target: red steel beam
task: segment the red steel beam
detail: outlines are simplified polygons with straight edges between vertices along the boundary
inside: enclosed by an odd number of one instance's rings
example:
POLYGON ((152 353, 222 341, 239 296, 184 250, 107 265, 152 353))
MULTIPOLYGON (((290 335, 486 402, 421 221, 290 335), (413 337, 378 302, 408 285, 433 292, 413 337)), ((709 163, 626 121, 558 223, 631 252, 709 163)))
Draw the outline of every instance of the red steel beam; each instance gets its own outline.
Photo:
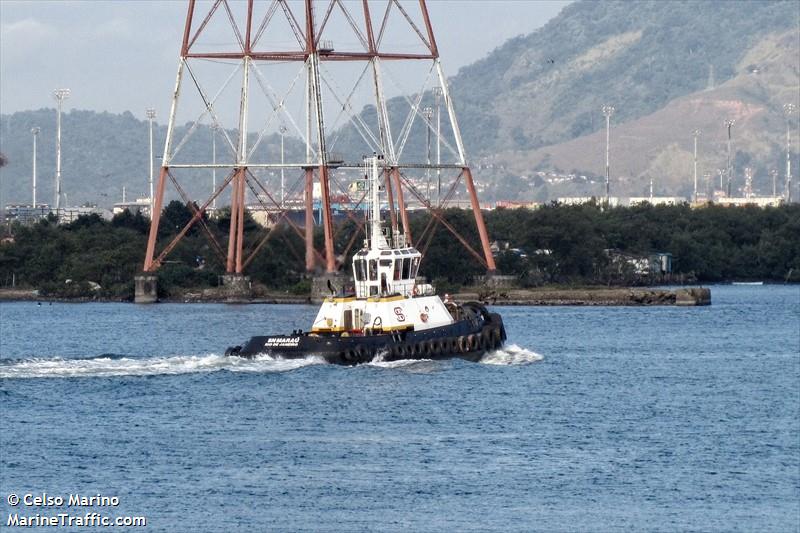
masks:
POLYGON ((419 0, 421 10, 429 40, 431 52, 433 56, 432 59, 438 58, 439 56, 438 48, 430 20, 428 11, 427 9, 426 0, 419 0))
POLYGON ((245 196, 246 166, 241 171, 239 189, 239 197, 237 201, 237 206, 238 210, 237 217, 237 235, 235 255, 235 270, 238 275, 242 273, 243 236, 244 224, 245 196))
POLYGON ((219 186, 215 192, 195 213, 195 214, 184 227, 161 252, 157 258, 153 260, 153 269, 158 268, 163 260, 186 234, 193 225, 201 218, 202 214, 219 194, 220 194, 223 189, 227 187, 235 175, 232 171, 226 178, 223 183, 219 186))
POLYGON ((184 33, 182 41, 181 52, 181 57, 186 57, 188 53, 189 49, 189 41, 193 16, 194 9, 195 5, 195 0, 189 0, 187 16, 186 17, 184 33))
POLYGON ((253 4, 253 0, 247 0, 246 32, 244 46, 245 54, 250 55, 251 51, 251 36, 252 20, 253 4))
POLYGON ((402 224, 407 246, 411 246, 411 238, 410 227, 408 219, 408 215, 406 210, 400 178, 400 173, 398 167, 392 167, 390 171, 394 180, 394 183, 397 190, 398 206, 400 212, 402 224))
POLYGON ((153 261, 160 218, 167 175, 167 167, 162 167, 159 176, 156 195, 151 216, 151 222, 143 270, 145 272, 152 272, 154 269, 153 261))
POLYGON ((329 273, 336 273, 335 257, 333 242, 332 215, 331 216, 330 195, 328 177, 328 169, 327 165, 321 165, 319 169, 323 214, 323 226, 325 246, 325 251, 326 271, 329 273))
POLYGON ((483 257, 476 251, 474 249, 464 237, 460 235, 452 225, 445 220, 441 213, 439 213, 437 209, 432 209, 430 204, 413 186, 409 186, 409 190, 421 203, 429 208, 429 212, 452 233, 467 250, 469 252, 482 264, 488 268, 487 264, 483 257))
POLYGON ((377 53, 374 36, 370 12, 368 2, 368 0, 362 0, 363 11, 364 15, 367 34, 367 38, 369 46, 369 53, 373 54, 377 53))
POLYGON ((391 181, 390 173, 384 169, 383 171, 385 178, 385 184, 387 195, 387 200, 391 223, 392 235, 396 233, 398 228, 393 195, 393 189, 391 181))
POLYGON ((496 272, 496 265, 491 251, 488 234, 478 200, 471 172, 467 166, 463 168, 465 181, 470 197, 472 207, 484 255, 487 268, 490 274, 496 272))
POLYGON ((238 214, 237 204, 238 204, 240 178, 242 170, 237 168, 233 179, 233 185, 231 195, 229 234, 227 254, 226 269, 227 274, 233 273, 235 265, 235 244, 237 232, 238 214))
MULTIPOLYGON (((367 52, 332 52, 319 54, 320 61, 367 61, 377 57, 383 60, 431 60, 437 58, 430 54, 371 53, 367 52)), ((292 52, 275 51, 271 52, 256 52, 251 53, 249 57, 254 60, 275 61, 307 61, 308 54, 302 51, 292 52)), ((187 53, 184 57, 191 59, 215 59, 240 60, 244 58, 245 54, 238 52, 197 52, 195 53, 187 53)))
POLYGON ((313 212, 313 168, 305 168, 305 259, 307 272, 312 272, 315 267, 315 262, 313 238, 314 223, 313 212))

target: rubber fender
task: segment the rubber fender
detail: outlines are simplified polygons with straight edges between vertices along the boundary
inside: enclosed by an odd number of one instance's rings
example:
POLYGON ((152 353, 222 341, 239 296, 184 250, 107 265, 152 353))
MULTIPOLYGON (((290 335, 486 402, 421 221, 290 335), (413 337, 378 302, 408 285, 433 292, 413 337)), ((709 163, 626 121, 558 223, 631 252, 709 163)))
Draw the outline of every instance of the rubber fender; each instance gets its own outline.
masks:
POLYGON ((468 352, 469 350, 468 342, 467 337, 463 336, 459 336, 457 340, 457 347, 459 352, 464 353, 468 352))
POLYGON ((474 334, 470 334, 467 338, 468 351, 473 351, 477 349, 478 347, 478 336, 474 334))

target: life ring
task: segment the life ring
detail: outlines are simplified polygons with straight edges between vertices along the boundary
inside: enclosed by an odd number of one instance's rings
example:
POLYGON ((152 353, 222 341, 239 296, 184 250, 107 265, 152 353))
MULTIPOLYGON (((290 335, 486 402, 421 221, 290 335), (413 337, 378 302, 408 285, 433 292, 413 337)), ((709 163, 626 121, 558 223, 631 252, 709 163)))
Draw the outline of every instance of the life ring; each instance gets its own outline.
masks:
POLYGON ((414 285, 412 289, 412 295, 414 296, 418 296, 419 294, 419 290, 417 286, 418 285, 414 285))
POLYGON ((423 323, 427 323, 429 318, 428 314, 424 312, 420 314, 420 319, 423 323))

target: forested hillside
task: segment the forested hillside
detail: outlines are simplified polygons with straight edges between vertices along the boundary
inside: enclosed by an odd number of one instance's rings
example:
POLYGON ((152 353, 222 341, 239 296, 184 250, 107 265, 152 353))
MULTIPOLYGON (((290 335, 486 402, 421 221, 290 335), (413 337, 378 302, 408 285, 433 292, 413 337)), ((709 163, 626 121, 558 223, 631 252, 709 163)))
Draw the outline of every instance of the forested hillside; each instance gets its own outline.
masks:
MULTIPOLYGON (((712 282, 736 280, 800 281, 800 204, 775 208, 750 208, 734 209, 711 206, 697 210, 683 206, 600 209, 596 204, 571 207, 552 205, 536 210, 496 210, 486 215, 489 232, 503 245, 497 257, 499 271, 516 276, 524 287, 548 284, 592 284, 625 285, 648 282, 648 277, 637 278, 628 264, 616 260, 617 254, 645 257, 654 252, 673 253, 673 269, 678 279, 712 282)), ((61 226, 45 221, 30 227, 12 227, 14 242, 0 244, 0 286, 8 287, 14 281, 18 286, 36 288, 50 294, 68 296, 96 295, 124 299, 133 298, 133 277, 141 267, 149 221, 125 212, 107 223, 95 215, 61 226), (93 290, 89 281, 101 285, 93 290)), ((169 256, 159 272, 161 293, 178 297, 183 290, 216 286, 225 264, 196 225, 169 256)), ((254 282, 272 288, 302 293, 311 287, 305 279, 303 241, 288 225, 282 225, 246 269, 254 282)), ((421 272, 445 291, 468 284, 485 270, 440 223, 429 239, 417 244, 424 254, 421 272)), ((160 238, 165 243, 192 217, 185 205, 172 201, 163 211, 160 238)), ((480 249, 470 212, 452 208, 444 213, 447 222, 480 249)), ((219 218, 206 221, 220 242, 225 242, 230 220, 226 209, 219 218)), ((336 247, 342 250, 356 229, 350 221, 336 228, 336 247)), ((264 230, 248 219, 245 225, 246 250, 258 241, 264 230)), ((430 218, 427 213, 417 213, 411 218, 412 234, 419 239, 430 218)), ((317 249, 322 249, 322 233, 316 232, 317 249)))

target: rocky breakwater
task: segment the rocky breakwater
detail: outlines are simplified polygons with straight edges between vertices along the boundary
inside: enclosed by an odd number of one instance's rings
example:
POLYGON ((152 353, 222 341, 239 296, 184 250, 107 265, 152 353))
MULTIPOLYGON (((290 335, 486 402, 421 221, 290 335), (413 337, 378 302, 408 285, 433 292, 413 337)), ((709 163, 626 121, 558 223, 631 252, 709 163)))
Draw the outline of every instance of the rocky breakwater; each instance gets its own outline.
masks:
POLYGON ((460 300, 478 300, 491 305, 542 305, 605 306, 616 306, 620 305, 635 306, 666 305, 695 306, 711 304, 711 294, 709 288, 695 287, 693 288, 665 289, 633 288, 587 288, 577 289, 567 288, 543 289, 515 289, 504 291, 487 290, 463 291, 456 296, 460 300))

